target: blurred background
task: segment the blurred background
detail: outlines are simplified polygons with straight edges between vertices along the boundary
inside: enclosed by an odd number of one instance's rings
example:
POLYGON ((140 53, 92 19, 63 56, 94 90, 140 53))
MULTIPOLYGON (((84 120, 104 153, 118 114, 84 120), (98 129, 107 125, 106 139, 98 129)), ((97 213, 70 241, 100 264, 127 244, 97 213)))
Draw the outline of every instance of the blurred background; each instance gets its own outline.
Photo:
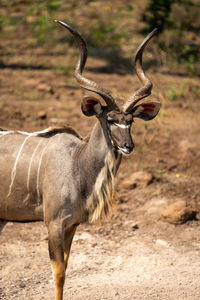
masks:
MULTIPOLYGON (((28 49, 33 51, 41 47, 46 50, 46 54, 56 53, 57 47, 64 42, 71 49, 72 41, 72 37, 62 30, 59 30, 57 25, 53 21, 55 18, 67 21, 73 26, 78 27, 87 41, 90 49, 90 55, 97 56, 101 55, 108 60, 108 69, 112 70, 115 69, 116 62, 120 64, 119 72, 127 72, 126 68, 131 65, 122 60, 130 57, 142 36, 150 32, 153 28, 158 27, 159 31, 159 36, 151 45, 151 52, 156 64, 163 67, 170 72, 176 72, 180 74, 199 75, 200 71, 199 62, 200 36, 199 38, 200 18, 200 5, 198 0, 168 0, 164 1, 160 0, 134 1, 127 0, 121 1, 75 1, 55 0, 43 1, 37 0, 33 2, 28 1, 12 0, 10 1, 2 0, 0 7, 0 28, 1 38, 4 42, 1 47, 1 51, 8 52, 20 56, 26 53, 28 49)), ((38 61, 38 66, 45 66, 45 61, 38 61)), ((57 64, 57 68, 61 67, 70 68, 69 64, 66 66, 61 66, 57 64)), ((1 57, 1 66, 5 63, 1 57)), ((29 61, 27 65, 35 62, 29 61)))
MULTIPOLYGON (((12 53, 17 55, 22 55, 22 51, 29 49, 46 48, 47 54, 56 51, 56 44, 63 42, 68 43, 69 47, 72 43, 72 37, 67 35, 64 31, 58 30, 57 24, 52 23, 55 18, 67 21, 72 25, 80 28, 92 51, 92 55, 99 57, 99 52, 108 59, 112 69, 118 59, 121 59, 131 56, 138 39, 141 39, 142 34, 146 34, 157 26, 159 30, 159 36, 151 46, 153 53, 156 57, 157 65, 164 67, 170 71, 175 71, 183 74, 198 75, 200 71, 199 62, 199 56, 200 40, 199 36, 200 20, 200 5, 198 0, 179 0, 181 1, 169 0, 165 1, 159 0, 137 1, 76 1, 55 0, 45 1, 36 0, 33 4, 29 1, 12 0, 10 1, 2 0, 0 8, 0 26, 1 38, 6 38, 6 46, 8 52, 12 46, 12 53), (103 54, 100 49, 104 48, 103 54)), ((121 68, 125 68, 124 63, 121 68)), ((41 67, 44 63, 45 62, 41 62, 41 67)))
MULTIPOLYGON (((71 280, 73 294, 70 299, 200 299, 197 252, 200 248, 199 220, 200 212, 200 139, 199 135, 200 121, 200 86, 199 82, 200 68, 200 0, 122 0, 110 1, 62 0, 36 1, 16 0, 0 0, 0 128, 30 131, 41 130, 49 126, 71 125, 83 136, 89 135, 96 119, 82 116, 80 105, 83 93, 75 81, 73 74, 78 57, 77 46, 69 32, 56 23, 54 19, 62 20, 74 26, 83 36, 87 42, 89 55, 84 74, 111 91, 121 104, 135 91, 141 86, 133 67, 134 55, 138 46, 152 29, 158 27, 158 35, 153 38, 144 51, 143 60, 144 67, 153 84, 152 94, 148 99, 162 102, 162 107, 158 116, 151 123, 136 119, 131 132, 136 146, 133 154, 124 158, 117 175, 115 184, 117 209, 109 221, 104 220, 101 227, 85 225, 80 228, 75 242, 70 276, 80 279, 80 273, 87 273, 85 284, 90 286, 85 298, 81 296, 84 291, 76 288, 76 281, 71 280), (105 276, 109 276, 107 256, 103 254, 104 250, 116 264, 116 268, 120 273, 116 275, 113 268, 113 286, 118 275, 123 274, 117 285, 119 296, 111 296, 113 291, 97 285, 100 281, 93 282, 99 267, 105 276), (171 288, 164 294, 162 277, 171 288), (116 253, 122 243, 130 244, 123 246, 117 260, 116 253), (132 253, 136 246, 136 259, 131 262, 132 253), (145 282, 143 274, 148 274, 150 279, 145 282), (157 255, 148 259, 152 254, 148 247, 157 255), (135 284, 135 275, 138 279, 138 290, 135 284), (124 288, 132 277, 134 281, 124 288), (76 257, 77 253, 83 253, 83 257, 76 257), (136 274, 132 268, 132 264, 136 265, 136 274), (158 270, 159 275, 151 272, 158 270), (95 294, 99 287, 99 295, 95 294), (154 283, 155 290, 151 290, 154 283)), ((49 283, 49 291, 54 290, 49 281, 50 272, 44 228, 37 224, 10 224, 0 238, 1 250, 4 258, 0 260, 0 299, 16 299, 16 292, 20 299, 41 299, 41 293, 49 283), (22 281, 22 286, 26 287, 21 271, 22 265, 22 256, 29 289, 19 287, 22 281), (17 280, 13 271, 13 264, 18 272, 17 280), (19 238, 23 241, 25 247, 19 246, 19 238), (41 266, 40 256, 46 262, 41 266), (28 263, 34 259, 34 267, 28 263), (38 248, 38 236, 40 244, 38 248)), ((44 300, 52 296, 50 292, 44 300)))

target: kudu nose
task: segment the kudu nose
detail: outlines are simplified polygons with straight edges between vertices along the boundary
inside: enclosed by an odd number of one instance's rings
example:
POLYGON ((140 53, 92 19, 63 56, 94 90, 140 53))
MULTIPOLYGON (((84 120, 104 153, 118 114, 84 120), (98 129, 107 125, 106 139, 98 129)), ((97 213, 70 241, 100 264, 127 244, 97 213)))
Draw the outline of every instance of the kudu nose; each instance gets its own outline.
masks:
POLYGON ((133 151, 134 147, 134 145, 132 142, 131 144, 125 143, 124 147, 130 152, 133 151))

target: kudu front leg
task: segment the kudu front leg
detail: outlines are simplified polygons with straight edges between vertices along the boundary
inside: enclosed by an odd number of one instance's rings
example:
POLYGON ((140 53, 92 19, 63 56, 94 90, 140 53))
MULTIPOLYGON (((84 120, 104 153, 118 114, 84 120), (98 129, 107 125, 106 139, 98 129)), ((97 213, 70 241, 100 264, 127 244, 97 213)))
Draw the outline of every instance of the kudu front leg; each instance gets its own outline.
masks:
POLYGON ((72 242, 77 226, 78 225, 75 225, 71 227, 65 231, 64 236, 64 256, 65 270, 66 270, 68 262, 71 246, 72 242))
POLYGON ((48 227, 48 234, 49 250, 49 254, 53 270, 56 293, 55 300, 62 300, 63 298, 63 291, 65 280, 65 266, 64 257, 63 238, 63 234, 62 227, 58 227, 58 225, 56 224, 50 224, 48 227))
POLYGON ((65 270, 66 270, 70 252, 72 242, 77 226, 75 225, 67 229, 63 232, 59 227, 54 224, 52 224, 48 227, 49 237, 49 253, 52 266, 54 274, 54 278, 56 290, 56 300, 62 300, 63 298, 63 291, 65 280, 65 270))

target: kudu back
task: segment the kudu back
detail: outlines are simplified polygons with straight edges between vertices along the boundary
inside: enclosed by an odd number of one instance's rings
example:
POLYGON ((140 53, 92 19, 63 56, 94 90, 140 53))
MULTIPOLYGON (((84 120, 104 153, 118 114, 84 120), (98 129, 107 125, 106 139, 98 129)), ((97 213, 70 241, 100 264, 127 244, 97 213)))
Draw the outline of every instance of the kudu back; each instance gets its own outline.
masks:
POLYGON ((153 119, 160 110, 160 102, 146 102, 136 105, 141 100, 151 94, 152 84, 142 68, 142 54, 146 45, 156 32, 156 29, 146 37, 137 50, 135 60, 136 72, 143 86, 129 97, 121 109, 117 104, 110 92, 91 80, 85 78, 82 74, 87 58, 87 49, 85 41, 77 31, 62 21, 56 21, 69 30, 77 42, 80 52, 79 59, 74 73, 77 81, 82 88, 95 93, 104 101, 104 105, 95 96, 85 96, 82 101, 81 106, 83 114, 89 117, 96 116, 97 122, 92 131, 90 137, 87 141, 82 139, 72 128, 68 127, 49 128, 39 132, 30 133, 17 131, 0 131, 0 176, 1 180, 0 191, 0 215, 1 225, 9 221, 29 221, 44 220, 47 227, 50 260, 53 268, 56 291, 55 300, 63 300, 63 289, 67 264, 72 240, 78 225, 83 222, 94 222, 109 214, 114 202, 113 190, 114 182, 114 177, 118 169, 123 154, 128 155, 134 150, 134 144, 131 135, 131 128, 134 118, 140 118, 147 121, 153 119))

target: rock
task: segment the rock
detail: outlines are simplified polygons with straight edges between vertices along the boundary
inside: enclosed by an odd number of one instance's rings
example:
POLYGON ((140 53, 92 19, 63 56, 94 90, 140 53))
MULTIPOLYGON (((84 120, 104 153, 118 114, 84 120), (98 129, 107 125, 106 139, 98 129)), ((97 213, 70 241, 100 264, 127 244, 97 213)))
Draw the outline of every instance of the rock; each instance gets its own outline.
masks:
POLYGON ((26 17, 26 21, 29 23, 32 23, 37 22, 37 17, 35 16, 30 16, 32 15, 26 17))
POLYGON ((138 229, 139 229, 139 228, 138 224, 134 224, 133 226, 132 224, 132 230, 134 231, 138 229))
POLYGON ((151 173, 144 171, 139 171, 132 174, 129 179, 125 179, 122 183, 123 187, 127 189, 132 189, 138 187, 136 186, 145 187, 151 183, 152 183, 153 179, 153 175, 151 173))
POLYGON ((134 183, 128 179, 126 181, 125 179, 122 183, 123 187, 126 189, 131 189, 129 190, 136 188, 137 184, 136 186, 136 183, 134 183))
POLYGON ((197 38, 196 34, 192 32, 190 32, 189 34, 188 32, 187 39, 191 41, 195 41, 197 38))
POLYGON ((192 143, 190 140, 186 139, 182 140, 179 143, 179 148, 182 153, 187 155, 188 154, 188 150, 189 151, 196 149, 197 145, 194 140, 192 143))
POLYGON ((156 242, 156 244, 160 246, 167 247, 168 249, 169 245, 165 240, 157 239, 156 242))
POLYGON ((50 123, 54 124, 58 124, 59 121, 58 118, 52 118, 48 121, 50 121, 50 123))
POLYGON ((60 94, 56 94, 55 97, 58 101, 60 98, 60 94))
POLYGON ((46 119, 47 117, 47 113, 44 111, 39 111, 38 114, 37 114, 39 119, 46 119))
POLYGON ((54 92, 53 88, 49 85, 44 83, 40 83, 39 85, 38 83, 37 89, 40 91, 49 93, 54 94, 54 92))
POLYGON ((161 212, 161 216, 163 220, 169 223, 175 224, 177 225, 182 224, 188 221, 189 220, 195 219, 196 215, 197 212, 192 209, 193 208, 188 207, 186 201, 180 200, 168 206, 165 210, 161 212))
POLYGON ((27 285, 23 282, 21 282, 19 286, 21 287, 19 288, 25 288, 26 286, 27 285))

